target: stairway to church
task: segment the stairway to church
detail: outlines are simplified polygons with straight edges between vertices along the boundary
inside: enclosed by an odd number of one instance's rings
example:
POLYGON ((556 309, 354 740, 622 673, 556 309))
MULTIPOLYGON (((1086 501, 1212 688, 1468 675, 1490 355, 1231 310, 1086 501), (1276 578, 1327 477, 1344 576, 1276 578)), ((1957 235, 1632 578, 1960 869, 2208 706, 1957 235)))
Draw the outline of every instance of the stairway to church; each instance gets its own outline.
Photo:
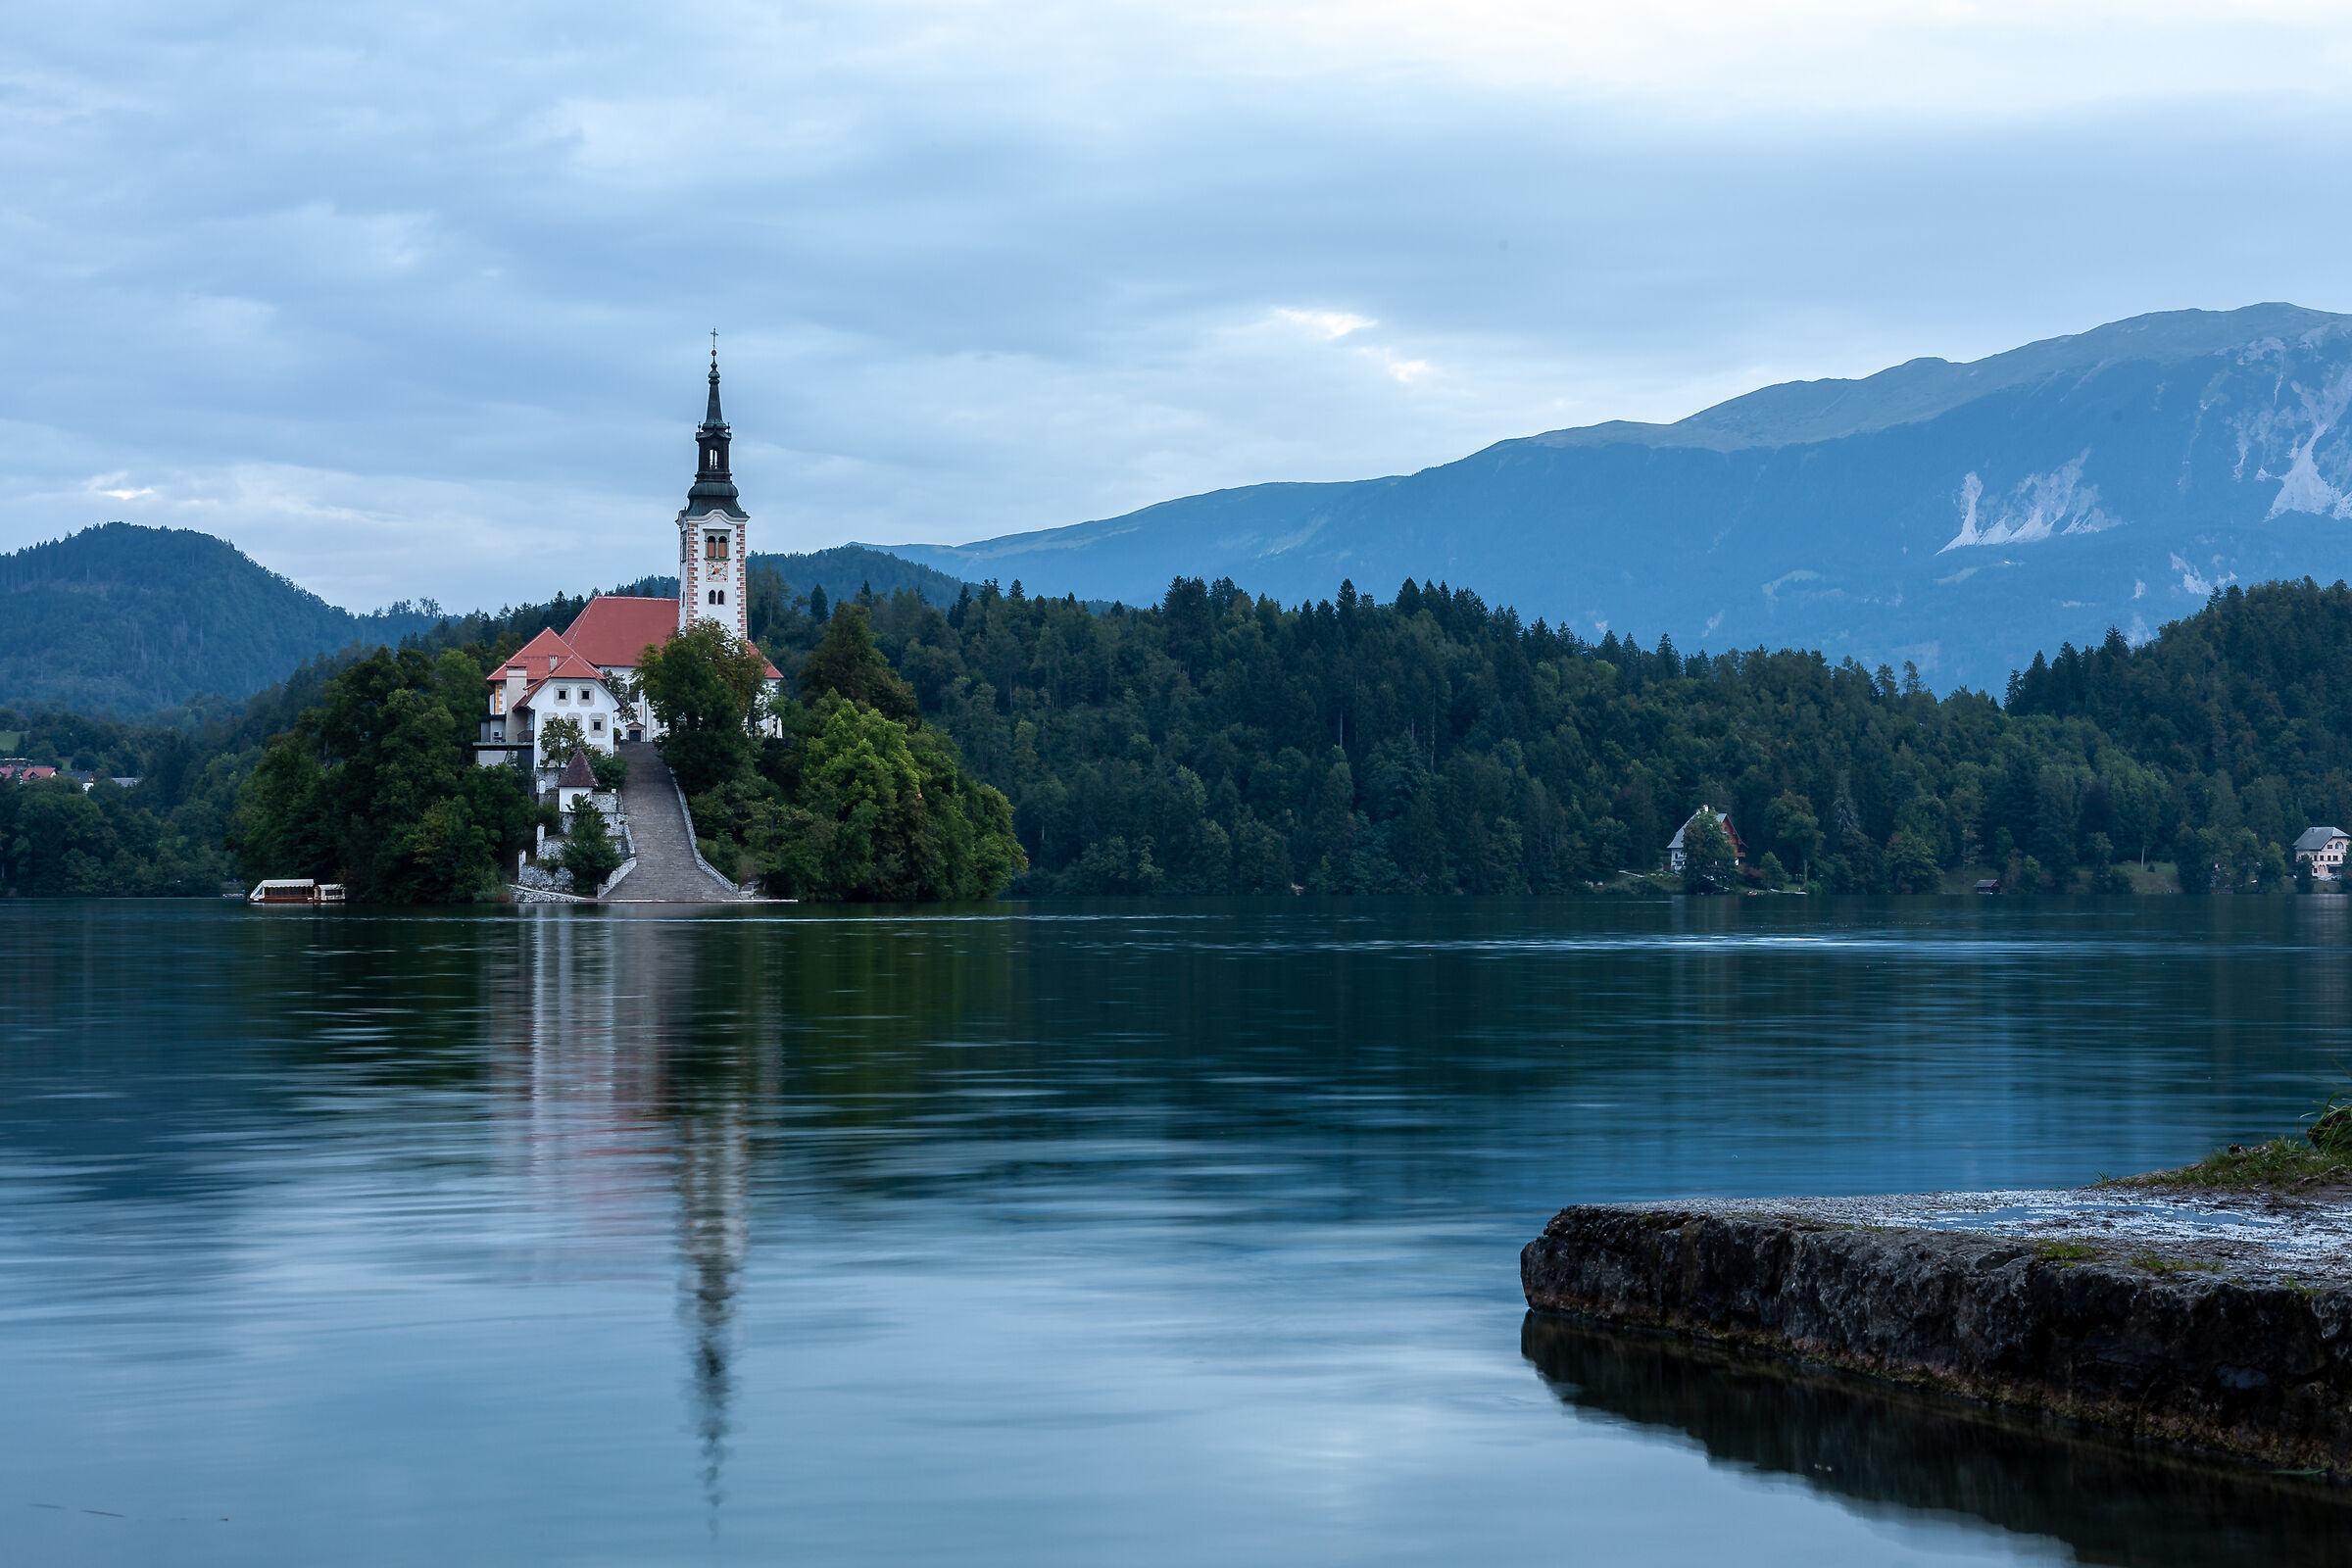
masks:
POLYGON ((617 751, 630 769, 622 790, 622 807, 628 817, 638 864, 606 901, 613 903, 746 903, 746 896, 697 862, 686 813, 669 770, 653 743, 621 742, 617 751))

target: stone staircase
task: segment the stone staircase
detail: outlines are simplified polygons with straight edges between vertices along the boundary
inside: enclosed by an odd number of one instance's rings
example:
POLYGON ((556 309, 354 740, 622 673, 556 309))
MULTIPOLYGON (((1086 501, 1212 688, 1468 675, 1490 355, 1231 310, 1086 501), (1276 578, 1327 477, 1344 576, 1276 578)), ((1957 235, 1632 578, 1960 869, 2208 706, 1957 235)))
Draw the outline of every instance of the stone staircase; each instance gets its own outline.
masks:
POLYGON ((639 863, 610 896, 609 903, 732 903, 753 902, 744 892, 699 861, 682 800, 669 770, 653 743, 621 742, 617 753, 630 766, 621 794, 639 863))

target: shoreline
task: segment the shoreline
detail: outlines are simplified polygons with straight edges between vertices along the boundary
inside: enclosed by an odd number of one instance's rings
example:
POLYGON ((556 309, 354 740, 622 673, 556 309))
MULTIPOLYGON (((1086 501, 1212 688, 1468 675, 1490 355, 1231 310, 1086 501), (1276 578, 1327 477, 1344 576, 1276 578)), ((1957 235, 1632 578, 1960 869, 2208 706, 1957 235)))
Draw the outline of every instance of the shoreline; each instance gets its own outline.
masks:
POLYGON ((1522 1288, 1533 1311, 1671 1336, 2059 1417, 2117 1433, 2286 1469, 2352 1477, 2352 1203, 2267 1194, 2151 1192, 2104 1187, 2066 1191, 1904 1195, 1872 1198, 1687 1200, 1570 1206, 1521 1251, 1522 1288))

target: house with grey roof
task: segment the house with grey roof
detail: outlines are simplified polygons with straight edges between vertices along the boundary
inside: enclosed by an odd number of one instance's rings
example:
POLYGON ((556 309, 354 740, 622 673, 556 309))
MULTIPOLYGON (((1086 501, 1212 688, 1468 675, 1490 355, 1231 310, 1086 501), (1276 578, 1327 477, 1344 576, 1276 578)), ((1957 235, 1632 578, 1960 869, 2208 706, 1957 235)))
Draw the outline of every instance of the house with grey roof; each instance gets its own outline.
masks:
POLYGON ((1727 812, 1713 810, 1709 806, 1702 805, 1675 833, 1667 848, 1668 868, 1679 875, 1687 865, 1686 836, 1690 826, 1704 815, 1712 815, 1732 847, 1735 863, 1742 863, 1746 858, 1746 847, 1735 829, 1727 812))
POLYGON ((2314 880, 2336 880, 2340 877, 2347 848, 2352 845, 2352 836, 2335 826, 2311 826, 2295 840, 2292 858, 2299 862, 2308 861, 2314 880))
POLYGON ((588 799, 597 790, 597 780, 585 751, 575 750, 558 776, 555 786, 559 809, 567 821, 582 800, 588 799))

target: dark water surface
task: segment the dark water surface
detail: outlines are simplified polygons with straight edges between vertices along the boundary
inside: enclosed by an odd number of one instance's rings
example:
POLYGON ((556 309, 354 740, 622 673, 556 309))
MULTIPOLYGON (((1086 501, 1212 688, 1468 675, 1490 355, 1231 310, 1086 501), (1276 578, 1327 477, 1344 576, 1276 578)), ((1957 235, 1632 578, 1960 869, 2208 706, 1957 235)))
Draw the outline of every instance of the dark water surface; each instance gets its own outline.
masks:
POLYGON ((1718 1361, 1525 1317, 1515 1251, 1562 1202, 1615 1198, 2055 1185, 2175 1161, 2291 1126, 2352 1052, 2352 900, 2083 902, 1307 903, 995 906, 947 914, 578 907, 444 914, 121 904, 0 906, 0 1560, 49 1563, 1456 1563, 2308 1562, 2351 1550, 2352 1497, 2254 1473, 2209 1470, 1958 1406, 1718 1361))

